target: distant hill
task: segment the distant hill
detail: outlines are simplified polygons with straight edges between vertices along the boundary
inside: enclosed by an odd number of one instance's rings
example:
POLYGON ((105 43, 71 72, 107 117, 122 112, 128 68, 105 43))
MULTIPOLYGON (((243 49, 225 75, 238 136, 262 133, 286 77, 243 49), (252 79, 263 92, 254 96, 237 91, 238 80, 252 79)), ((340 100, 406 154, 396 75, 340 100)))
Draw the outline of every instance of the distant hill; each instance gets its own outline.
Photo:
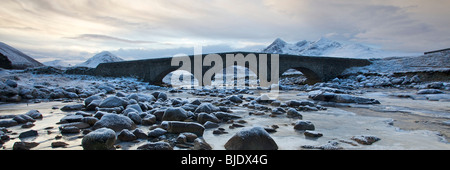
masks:
POLYGON ((72 65, 62 60, 55 60, 51 61, 43 62, 44 65, 49 66, 60 68, 63 67, 68 67, 72 66, 72 65))
POLYGON ((39 62, 20 51, 2 42, 0 42, 0 61, 2 61, 2 63, 0 67, 8 69, 23 69, 31 67, 36 67, 43 66, 43 64, 39 62))
POLYGON ((123 59, 107 51, 104 51, 95 55, 91 58, 84 62, 80 64, 74 66, 89 67, 94 68, 98 66, 100 63, 104 63, 115 62, 124 61, 123 59))

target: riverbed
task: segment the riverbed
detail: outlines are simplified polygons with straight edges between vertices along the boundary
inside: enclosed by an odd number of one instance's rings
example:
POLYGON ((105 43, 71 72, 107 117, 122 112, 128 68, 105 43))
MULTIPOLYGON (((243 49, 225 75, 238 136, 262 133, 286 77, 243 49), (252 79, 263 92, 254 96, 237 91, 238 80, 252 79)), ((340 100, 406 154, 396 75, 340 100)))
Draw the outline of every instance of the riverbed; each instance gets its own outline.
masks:
MULTIPOLYGON (((306 148, 302 146, 320 146, 332 143, 340 149, 386 150, 395 149, 405 150, 428 149, 450 149, 449 139, 450 133, 450 102, 446 100, 433 101, 421 98, 403 98, 393 95, 398 93, 414 95, 417 90, 409 89, 375 89, 366 88, 361 96, 378 99, 381 104, 372 105, 354 104, 342 104, 318 103, 327 108, 326 110, 301 112, 304 120, 310 120, 315 126, 315 131, 323 134, 323 136, 314 138, 306 137, 302 131, 294 130, 293 125, 298 119, 287 118, 285 114, 272 117, 268 111, 263 115, 250 115, 249 112, 254 110, 241 106, 249 101, 230 107, 233 113, 242 117, 240 123, 246 127, 258 126, 267 127, 276 127, 276 131, 270 134, 277 144, 280 150, 300 150, 306 148), (370 145, 361 145, 350 138, 359 135, 374 135, 382 139, 370 145)), ((50 150, 54 149, 71 150, 82 150, 81 141, 84 133, 70 134, 61 134, 56 123, 65 116, 75 112, 64 112, 59 109, 66 105, 83 102, 75 100, 70 102, 55 101, 35 103, 18 103, 0 104, 0 115, 23 114, 34 108, 43 114, 43 119, 38 119, 31 128, 23 128, 19 125, 7 128, 11 139, 2 145, 2 149, 11 150, 15 142, 23 141, 40 143, 32 150, 50 150), (18 138, 19 134, 30 129, 37 130, 39 135, 22 139, 18 138), (63 147, 52 148, 51 144, 56 141, 66 142, 67 146, 63 147)), ((240 131, 243 127, 231 127, 230 123, 223 122, 219 125, 228 133, 222 134, 213 134, 214 129, 206 129, 203 136, 206 142, 211 145, 213 150, 223 150, 226 142, 235 134, 240 131)), ((277 99, 283 103, 292 100, 311 100, 304 91, 288 90, 290 91, 280 91, 277 99)), ((205 100, 219 100, 219 97, 203 96, 197 96, 184 91, 180 93, 167 93, 170 99, 175 98, 191 101, 196 99, 205 100)), ((117 140, 115 146, 116 150, 133 150, 147 141, 146 139, 140 139, 130 142, 122 142, 117 140)), ((264 90, 254 90, 253 94, 244 94, 244 98, 251 96, 256 97, 265 92, 264 90)), ((138 125, 145 133, 149 132, 149 126, 138 125)), ((143 94, 150 94, 154 91, 147 91, 143 94)), ((186 149, 182 148, 174 147, 174 149, 186 149)), ((275 106, 266 105, 271 108, 275 106)))

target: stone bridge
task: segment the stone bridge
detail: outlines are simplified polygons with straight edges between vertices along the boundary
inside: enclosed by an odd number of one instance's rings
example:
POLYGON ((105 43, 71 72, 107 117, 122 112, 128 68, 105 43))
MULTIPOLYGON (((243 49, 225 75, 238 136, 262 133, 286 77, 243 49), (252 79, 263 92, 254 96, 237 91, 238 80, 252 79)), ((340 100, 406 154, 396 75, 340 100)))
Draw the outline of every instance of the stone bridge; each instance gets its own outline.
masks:
MULTIPOLYGON (((279 54, 279 71, 274 73, 278 73, 280 77, 283 73, 289 69, 295 69, 301 71, 306 76, 308 85, 318 82, 322 82, 330 80, 338 76, 346 69, 352 67, 358 67, 371 64, 370 60, 362 59, 343 58, 327 57, 303 56, 279 54)), ((102 63, 95 68, 94 75, 109 77, 133 77, 138 78, 156 85, 162 84, 162 79, 168 74, 173 71, 180 69, 184 63, 177 66, 172 66, 172 57, 165 58, 159 58, 140 60, 106 63, 102 63)), ((245 66, 255 73, 259 77, 260 60, 262 56, 267 56, 267 62, 265 62, 267 70, 267 76, 266 80, 271 80, 271 58, 275 54, 244 52, 230 52, 226 53, 214 53, 221 57, 223 66, 221 70, 230 65, 226 65, 226 55, 242 55, 246 57, 253 54, 256 56, 257 68, 249 67, 248 62, 245 66)), ((201 55, 192 55, 187 57, 189 57, 192 70, 185 70, 192 73, 200 71, 199 65, 195 65, 195 60, 203 61, 208 54, 201 55)), ((194 74, 198 81, 203 80, 202 77, 207 71, 216 65, 209 66, 202 62, 201 66, 201 74, 194 74)), ((202 83, 202 85, 207 85, 207 83, 202 83)))

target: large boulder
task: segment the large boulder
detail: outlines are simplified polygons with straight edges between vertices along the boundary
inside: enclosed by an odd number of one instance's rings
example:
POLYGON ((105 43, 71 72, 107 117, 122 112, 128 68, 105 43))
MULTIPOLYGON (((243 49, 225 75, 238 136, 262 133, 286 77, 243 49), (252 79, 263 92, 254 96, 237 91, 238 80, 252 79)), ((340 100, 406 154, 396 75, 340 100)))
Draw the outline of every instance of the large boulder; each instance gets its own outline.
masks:
POLYGON ((203 133, 205 129, 201 124, 193 122, 189 122, 171 121, 165 121, 161 123, 161 126, 165 129, 170 133, 177 133, 190 132, 195 134, 198 136, 203 136, 203 133))
POLYGON ((104 108, 111 108, 123 106, 124 108, 128 105, 128 101, 125 100, 125 99, 117 97, 118 96, 110 96, 105 99, 100 103, 99 107, 104 108))
POLYGON ((122 115, 107 113, 103 115, 100 120, 96 122, 93 126, 93 129, 97 129, 106 127, 111 129, 117 132, 119 132, 124 129, 128 129, 131 130, 136 128, 136 126, 134 122, 128 117, 122 115))
POLYGON ((226 150, 277 150, 278 148, 277 144, 276 143, 271 137, 268 132, 263 129, 265 128, 259 127, 255 127, 251 128, 246 128, 237 133, 227 141, 228 142, 224 145, 226 150))
POLYGON ((162 117, 162 120, 165 121, 182 121, 188 118, 186 111, 182 108, 178 107, 179 108, 169 108, 166 110, 165 111, 162 117))
POLYGON ((101 128, 89 133, 83 137, 82 142, 82 146, 84 150, 109 150, 114 149, 114 144, 116 140, 116 136, 115 132, 111 129, 107 128, 101 128))

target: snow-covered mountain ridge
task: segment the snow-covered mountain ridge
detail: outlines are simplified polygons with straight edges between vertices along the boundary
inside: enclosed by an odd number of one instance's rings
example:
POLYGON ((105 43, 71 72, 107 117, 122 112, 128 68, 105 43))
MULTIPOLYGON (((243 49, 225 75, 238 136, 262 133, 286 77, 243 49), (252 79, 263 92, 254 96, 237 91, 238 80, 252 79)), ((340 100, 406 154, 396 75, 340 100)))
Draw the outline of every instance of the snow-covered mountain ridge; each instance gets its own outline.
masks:
POLYGON ((39 62, 20 51, 2 42, 0 42, 0 53, 8 59, 11 63, 12 68, 15 69, 24 69, 30 67, 34 67, 43 66, 43 64, 39 62))
POLYGON ((101 63, 115 62, 124 61, 123 59, 107 51, 104 51, 95 55, 91 58, 84 62, 80 64, 75 65, 77 66, 88 67, 94 68, 98 66, 101 63))
POLYGON ((309 56, 323 56, 336 57, 359 58, 381 58, 393 56, 402 56, 410 54, 398 52, 384 51, 367 46, 362 44, 354 43, 343 43, 325 38, 323 37, 316 41, 311 41, 303 40, 296 43, 291 44, 286 42, 280 38, 277 38, 274 42, 260 52, 268 53, 287 54, 309 56))

